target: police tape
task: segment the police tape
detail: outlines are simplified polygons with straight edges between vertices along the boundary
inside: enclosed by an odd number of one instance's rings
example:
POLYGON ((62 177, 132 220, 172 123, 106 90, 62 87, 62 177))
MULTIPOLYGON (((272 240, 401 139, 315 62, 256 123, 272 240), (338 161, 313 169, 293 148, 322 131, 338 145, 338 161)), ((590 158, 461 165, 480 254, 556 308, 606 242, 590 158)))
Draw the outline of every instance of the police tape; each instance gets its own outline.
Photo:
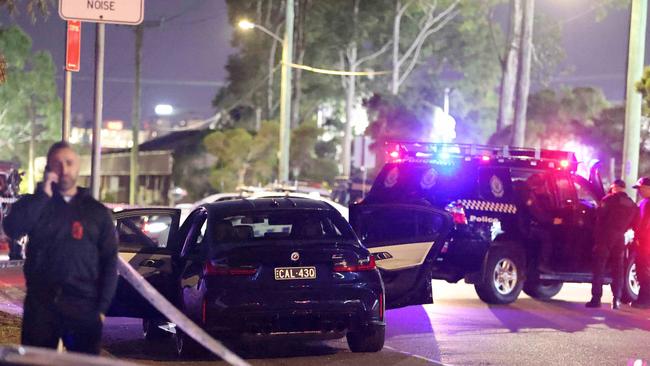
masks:
POLYGON ((23 267, 24 265, 24 260, 8 260, 4 261, 0 261, 0 269, 10 268, 19 267, 23 267))
POLYGON ((118 270, 121 276, 137 290, 140 294, 145 299, 179 328, 208 350, 218 356, 231 365, 242 366, 248 366, 249 364, 227 348, 220 342, 216 340, 181 312, 165 298, 134 269, 130 264, 120 257, 118 261, 118 270))
POLYGON ((141 364, 119 360, 114 358, 95 356, 71 352, 62 353, 52 350, 34 347, 11 345, 0 346, 0 364, 19 365, 67 366, 74 365, 99 366, 140 366, 141 364))

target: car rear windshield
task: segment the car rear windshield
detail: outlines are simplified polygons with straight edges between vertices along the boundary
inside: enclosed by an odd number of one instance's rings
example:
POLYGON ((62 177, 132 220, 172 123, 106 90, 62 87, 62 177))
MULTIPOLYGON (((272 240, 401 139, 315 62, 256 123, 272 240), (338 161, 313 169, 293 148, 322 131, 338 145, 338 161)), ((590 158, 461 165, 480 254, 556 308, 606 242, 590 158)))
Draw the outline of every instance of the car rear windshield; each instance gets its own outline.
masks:
POLYGON ((219 218, 213 223, 211 231, 213 245, 217 247, 225 245, 229 246, 249 243, 258 243, 288 240, 294 242, 310 242, 326 240, 345 241, 356 242, 356 237, 348 223, 338 214, 322 210, 308 209, 280 209, 276 210, 248 212, 219 218))

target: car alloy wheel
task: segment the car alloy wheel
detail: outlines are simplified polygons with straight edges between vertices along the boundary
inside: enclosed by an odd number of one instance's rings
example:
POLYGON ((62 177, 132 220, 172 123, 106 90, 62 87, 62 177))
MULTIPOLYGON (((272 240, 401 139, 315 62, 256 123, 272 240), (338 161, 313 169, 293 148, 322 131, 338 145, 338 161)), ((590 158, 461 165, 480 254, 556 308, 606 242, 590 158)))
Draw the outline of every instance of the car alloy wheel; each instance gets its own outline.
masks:
POLYGON ((499 260, 494 268, 493 275, 494 286, 497 292, 502 295, 509 295, 515 288, 517 284, 518 277, 517 276, 517 268, 515 264, 511 259, 507 258, 503 258, 499 260))
POLYGON ((636 263, 633 263, 630 268, 628 272, 628 277, 627 279, 629 287, 632 292, 635 296, 638 296, 640 288, 640 287, 637 275, 636 267, 636 263))

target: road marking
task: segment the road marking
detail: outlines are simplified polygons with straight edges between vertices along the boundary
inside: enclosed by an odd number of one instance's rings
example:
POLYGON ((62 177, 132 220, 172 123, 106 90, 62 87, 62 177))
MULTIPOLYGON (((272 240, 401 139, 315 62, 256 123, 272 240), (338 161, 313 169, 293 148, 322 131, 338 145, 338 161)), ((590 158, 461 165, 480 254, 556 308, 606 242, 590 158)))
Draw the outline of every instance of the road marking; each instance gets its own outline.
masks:
POLYGON ((419 355, 404 351, 399 350, 390 346, 385 345, 384 348, 403 354, 411 357, 418 358, 436 365, 443 366, 447 366, 439 361, 435 360, 419 355))

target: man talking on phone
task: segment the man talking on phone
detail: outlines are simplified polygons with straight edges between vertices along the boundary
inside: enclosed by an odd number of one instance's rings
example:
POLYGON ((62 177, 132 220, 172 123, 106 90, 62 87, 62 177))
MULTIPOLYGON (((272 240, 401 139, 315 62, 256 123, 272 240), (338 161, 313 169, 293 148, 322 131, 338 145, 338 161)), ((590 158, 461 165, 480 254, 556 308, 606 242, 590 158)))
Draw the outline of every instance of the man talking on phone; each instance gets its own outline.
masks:
POLYGON ((14 206, 4 222, 4 229, 9 236, 15 239, 27 235, 28 240, 24 270, 27 292, 25 299, 21 341, 25 345, 56 349, 60 339, 69 351, 99 355, 104 314, 110 306, 117 282, 117 243, 115 227, 109 209, 93 198, 87 189, 76 186, 80 166, 79 157, 67 142, 59 142, 52 145, 48 151, 46 171, 34 194, 24 196, 14 206))

